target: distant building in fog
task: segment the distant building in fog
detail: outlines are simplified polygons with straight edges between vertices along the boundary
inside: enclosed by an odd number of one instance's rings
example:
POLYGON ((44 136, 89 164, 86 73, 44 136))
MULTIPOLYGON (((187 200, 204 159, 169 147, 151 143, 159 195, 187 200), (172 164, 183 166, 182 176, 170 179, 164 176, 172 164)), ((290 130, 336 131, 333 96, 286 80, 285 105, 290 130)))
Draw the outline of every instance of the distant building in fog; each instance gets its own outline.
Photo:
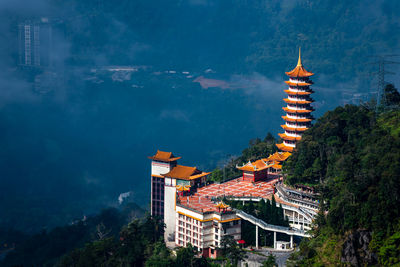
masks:
POLYGON ((26 21, 18 25, 18 34, 19 40, 18 44, 19 52, 18 64, 21 66, 32 67, 51 67, 52 28, 47 18, 41 18, 41 21, 26 21))

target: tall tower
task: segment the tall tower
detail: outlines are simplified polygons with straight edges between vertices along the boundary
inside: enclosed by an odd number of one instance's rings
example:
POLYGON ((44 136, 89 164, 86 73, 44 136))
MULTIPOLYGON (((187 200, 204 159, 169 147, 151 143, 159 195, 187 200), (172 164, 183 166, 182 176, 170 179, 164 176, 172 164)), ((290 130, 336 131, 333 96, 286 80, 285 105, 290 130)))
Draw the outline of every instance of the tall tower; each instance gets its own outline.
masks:
POLYGON ((164 198, 165 190, 165 179, 163 174, 170 172, 177 164, 177 160, 182 157, 176 157, 170 152, 159 151, 153 156, 148 158, 152 160, 151 169, 151 215, 160 217, 164 219, 164 206, 165 196, 164 198))
POLYGON ((276 145, 280 150, 285 151, 292 152, 296 145, 296 142, 300 140, 303 133, 306 130, 311 126, 311 121, 314 119, 310 113, 314 110, 310 105, 314 100, 309 96, 314 92, 309 88, 313 83, 309 77, 315 74, 309 72, 303 67, 301 59, 301 51, 299 47, 299 56, 297 66, 291 71, 286 73, 289 77, 289 81, 284 81, 290 87, 285 91, 289 96, 283 100, 288 104, 283 109, 286 113, 286 115, 281 117, 285 120, 285 124, 280 126, 286 131, 284 133, 280 133, 279 136, 283 139, 283 143, 276 145))

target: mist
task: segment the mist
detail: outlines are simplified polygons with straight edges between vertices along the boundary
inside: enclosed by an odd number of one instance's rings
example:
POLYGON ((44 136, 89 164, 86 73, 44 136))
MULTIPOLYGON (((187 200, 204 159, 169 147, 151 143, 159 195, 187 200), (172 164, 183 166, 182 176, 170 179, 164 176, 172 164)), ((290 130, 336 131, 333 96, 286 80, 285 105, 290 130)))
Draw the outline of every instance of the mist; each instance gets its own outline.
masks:
POLYGON ((129 192, 129 199, 144 207, 148 206, 150 191, 150 163, 147 157, 154 154, 157 149, 169 151, 183 158, 179 163, 210 171, 224 158, 240 154, 251 138, 264 137, 269 131, 275 135, 280 131, 285 84, 285 71, 292 69, 297 61, 297 48, 302 45, 304 67, 316 73, 314 82, 316 118, 335 106, 359 101, 353 96, 361 94, 368 100, 373 90, 373 79, 367 77, 375 66, 365 64, 370 54, 398 52, 398 23, 397 1, 371 1, 377 8, 368 10, 356 0, 347 5, 337 4, 338 12, 323 17, 320 13, 336 5, 335 1, 314 4, 304 1, 257 1, 248 4, 209 0, 167 1, 122 1, 118 4, 102 1, 73 1, 65 2, 53 0, 25 1, 7 1, 0 2, 0 66, 2 70, 0 74, 0 212, 5 215, 0 218, 0 226, 11 227, 30 232, 65 224, 108 206, 118 206, 124 199, 124 192, 129 192), (38 20, 46 17, 52 29, 51 50, 52 65, 32 68, 18 64, 18 24, 38 20), (367 28, 378 20, 384 20, 386 27, 367 28), (361 11, 360 21, 350 23, 349 17, 361 11), (337 28, 325 28, 337 19, 337 28), (303 19, 303 25, 298 25, 298 17, 303 19))

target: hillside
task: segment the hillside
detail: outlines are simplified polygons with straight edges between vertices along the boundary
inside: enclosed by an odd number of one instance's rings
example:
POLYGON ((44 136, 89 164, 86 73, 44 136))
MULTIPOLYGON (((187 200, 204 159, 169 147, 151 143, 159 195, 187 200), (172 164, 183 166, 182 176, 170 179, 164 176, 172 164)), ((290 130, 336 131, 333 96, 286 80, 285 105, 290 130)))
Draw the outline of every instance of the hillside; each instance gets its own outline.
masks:
POLYGON ((345 262, 355 265, 373 264, 378 262, 383 265, 389 266, 400 263, 400 215, 399 211, 400 197, 400 110, 395 110, 378 113, 366 106, 347 105, 326 113, 305 135, 290 159, 284 166, 287 183, 292 184, 298 183, 315 185, 322 194, 322 207, 314 229, 315 238, 302 242, 299 258, 303 266, 316 265, 337 265, 345 262))

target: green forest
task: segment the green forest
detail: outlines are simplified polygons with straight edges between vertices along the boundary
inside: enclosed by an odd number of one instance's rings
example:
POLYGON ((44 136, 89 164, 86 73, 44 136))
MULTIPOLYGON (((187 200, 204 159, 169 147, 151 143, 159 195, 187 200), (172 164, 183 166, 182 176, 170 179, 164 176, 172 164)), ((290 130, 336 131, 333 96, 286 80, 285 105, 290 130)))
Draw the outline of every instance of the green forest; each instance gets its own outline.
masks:
POLYGON ((400 216, 399 212, 400 198, 400 127, 399 94, 393 85, 386 85, 386 106, 375 107, 374 103, 367 103, 359 106, 347 105, 328 112, 317 121, 313 127, 306 132, 294 153, 284 165, 285 182, 289 184, 306 184, 315 186, 321 194, 321 209, 313 230, 315 237, 301 243, 301 252, 298 256, 303 266, 317 265, 315 266, 338 265, 346 261, 346 255, 349 249, 354 251, 352 259, 352 264, 362 265, 379 264, 386 266, 400 265, 400 216), (353 242, 351 238, 365 236, 365 240, 361 243, 353 242))

